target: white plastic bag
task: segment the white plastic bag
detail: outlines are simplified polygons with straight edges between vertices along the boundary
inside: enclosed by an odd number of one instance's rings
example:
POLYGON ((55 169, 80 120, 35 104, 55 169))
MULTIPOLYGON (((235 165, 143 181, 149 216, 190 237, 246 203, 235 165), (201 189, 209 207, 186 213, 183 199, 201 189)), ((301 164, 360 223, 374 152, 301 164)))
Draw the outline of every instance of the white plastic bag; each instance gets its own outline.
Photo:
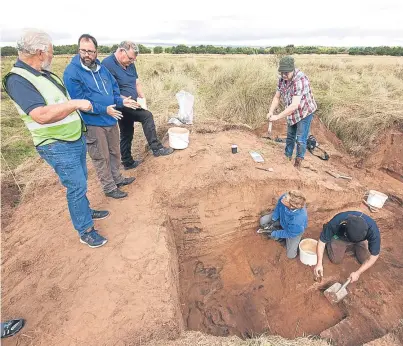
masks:
POLYGON ((178 99, 179 109, 178 115, 177 117, 182 123, 187 124, 192 124, 193 122, 193 114, 194 96, 188 92, 181 90, 176 95, 177 101, 178 99))

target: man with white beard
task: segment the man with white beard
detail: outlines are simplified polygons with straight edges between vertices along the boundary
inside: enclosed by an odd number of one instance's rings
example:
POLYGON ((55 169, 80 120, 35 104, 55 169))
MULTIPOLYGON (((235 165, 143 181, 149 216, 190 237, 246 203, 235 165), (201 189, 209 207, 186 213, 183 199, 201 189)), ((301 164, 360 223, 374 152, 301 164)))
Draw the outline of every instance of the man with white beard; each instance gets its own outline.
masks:
POLYGON ((49 71, 53 57, 53 48, 51 38, 48 34, 40 30, 32 29, 26 29, 17 43, 18 58, 12 69, 3 79, 3 87, 14 103, 21 118, 30 132, 37 151, 42 158, 54 169, 62 184, 67 190, 67 202, 73 226, 77 231, 81 242, 92 248, 100 247, 108 241, 94 229, 94 220, 104 219, 109 215, 108 211, 91 210, 86 194, 87 190, 86 143, 82 132, 86 130, 81 117, 80 111, 90 111, 93 105, 87 100, 81 99, 71 100, 69 95, 61 79, 49 71))

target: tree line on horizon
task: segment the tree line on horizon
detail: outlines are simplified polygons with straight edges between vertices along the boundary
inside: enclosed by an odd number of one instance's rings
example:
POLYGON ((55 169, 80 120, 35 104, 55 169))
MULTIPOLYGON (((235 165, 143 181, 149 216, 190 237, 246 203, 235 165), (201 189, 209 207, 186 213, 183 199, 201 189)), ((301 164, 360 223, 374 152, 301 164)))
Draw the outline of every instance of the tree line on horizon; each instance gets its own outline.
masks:
MULTIPOLYGON (((312 46, 296 46, 292 45, 268 47, 228 47, 208 45, 190 46, 181 44, 176 46, 168 47, 156 46, 152 48, 139 44, 140 54, 161 54, 165 53, 170 54, 219 54, 223 55, 230 54, 244 54, 248 55, 265 54, 274 54, 278 55, 291 54, 338 54, 361 55, 376 55, 403 56, 403 47, 397 46, 392 47, 388 46, 370 47, 334 47, 312 46)), ((78 50, 77 44, 71 45, 54 45, 54 55, 69 55, 76 54, 78 50)), ((98 46, 98 50, 99 54, 109 54, 116 51, 118 44, 110 46, 102 45, 98 46)), ((17 52, 16 47, 6 46, 1 48, 1 56, 16 56, 17 52)))

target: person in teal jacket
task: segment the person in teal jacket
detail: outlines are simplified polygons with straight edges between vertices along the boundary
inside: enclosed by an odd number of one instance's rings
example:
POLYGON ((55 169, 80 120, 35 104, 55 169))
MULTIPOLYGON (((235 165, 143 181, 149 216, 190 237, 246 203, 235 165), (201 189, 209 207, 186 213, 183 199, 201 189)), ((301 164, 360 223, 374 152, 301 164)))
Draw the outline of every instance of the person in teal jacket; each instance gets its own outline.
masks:
POLYGON ((298 252, 298 246, 302 236, 308 224, 308 218, 305 203, 306 203, 306 199, 303 193, 298 190, 292 190, 281 195, 273 212, 260 218, 260 224, 261 228, 258 229, 258 233, 263 233, 267 234, 268 238, 281 241, 285 240, 287 252, 287 257, 291 259, 296 257, 298 252))

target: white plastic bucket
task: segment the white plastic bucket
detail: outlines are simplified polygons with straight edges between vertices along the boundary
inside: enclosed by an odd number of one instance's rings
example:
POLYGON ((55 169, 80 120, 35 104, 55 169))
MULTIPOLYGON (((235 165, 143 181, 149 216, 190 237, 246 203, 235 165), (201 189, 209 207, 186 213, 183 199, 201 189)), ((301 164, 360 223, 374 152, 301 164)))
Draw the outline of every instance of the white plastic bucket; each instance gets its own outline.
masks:
POLYGON ((299 244, 299 254, 300 260, 303 264, 312 266, 317 264, 317 256, 316 252, 317 246, 318 241, 310 238, 304 238, 299 244))
POLYGON ((367 203, 373 207, 378 208, 382 208, 384 204, 388 197, 387 195, 382 193, 375 190, 369 190, 368 193, 367 203))
POLYGON ((189 141, 189 130, 185 128, 175 127, 171 127, 173 128, 169 128, 168 132, 169 138, 169 146, 174 149, 184 149, 188 147, 189 141))

